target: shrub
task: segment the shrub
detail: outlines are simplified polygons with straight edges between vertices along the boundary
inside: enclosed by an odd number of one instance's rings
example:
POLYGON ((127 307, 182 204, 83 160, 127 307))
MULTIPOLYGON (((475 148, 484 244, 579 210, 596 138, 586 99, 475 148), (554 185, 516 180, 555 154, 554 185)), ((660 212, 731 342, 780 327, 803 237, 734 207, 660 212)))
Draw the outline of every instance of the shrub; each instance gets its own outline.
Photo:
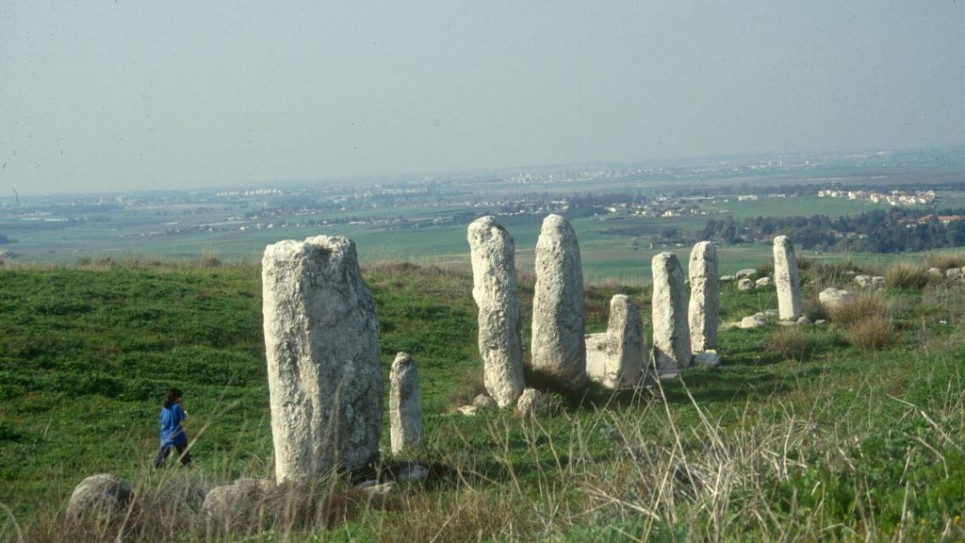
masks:
POLYGON ((928 255, 926 263, 928 268, 938 268, 944 271, 951 268, 960 268, 965 267, 965 254, 945 253, 934 253, 928 255))
POLYGON ((894 325, 889 317, 881 315, 876 315, 869 318, 855 323, 849 328, 848 335, 850 341, 854 344, 872 350, 880 350, 893 342, 895 334, 894 325))
POLYGON ((899 263, 888 267, 885 271, 885 285, 891 288, 906 289, 920 289, 925 287, 931 280, 928 270, 925 266, 906 263, 899 263))
POLYGON ((824 284, 833 284, 838 282, 845 278, 850 280, 852 276, 860 270, 849 260, 831 263, 806 261, 811 263, 806 268, 801 266, 801 261, 799 261, 799 269, 806 272, 807 280, 814 280, 824 284))
POLYGON ((800 360, 804 358, 807 350, 807 346, 803 331, 798 327, 793 327, 790 326, 777 329, 771 335, 767 344, 767 350, 778 353, 785 359, 793 359, 800 360))
POLYGON ((887 299, 877 293, 860 292, 844 300, 836 306, 828 310, 828 315, 832 322, 848 327, 877 316, 883 316, 890 320, 893 309, 887 299))
POLYGON ((211 249, 204 249, 201 255, 200 264, 204 267, 217 267, 222 265, 222 262, 216 250, 211 249))

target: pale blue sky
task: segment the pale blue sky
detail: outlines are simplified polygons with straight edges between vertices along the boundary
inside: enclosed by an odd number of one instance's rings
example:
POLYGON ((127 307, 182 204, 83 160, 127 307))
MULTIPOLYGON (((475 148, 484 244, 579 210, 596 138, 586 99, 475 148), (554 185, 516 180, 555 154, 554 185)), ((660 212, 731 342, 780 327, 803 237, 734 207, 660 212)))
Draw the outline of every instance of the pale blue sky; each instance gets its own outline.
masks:
POLYGON ((371 174, 408 174, 589 161, 636 161, 736 153, 818 151, 965 145, 965 2, 941 0, 923 2, 875 0, 542 2, 538 1, 343 2, 0 0, 0 192, 34 193, 201 187, 337 178, 371 174))

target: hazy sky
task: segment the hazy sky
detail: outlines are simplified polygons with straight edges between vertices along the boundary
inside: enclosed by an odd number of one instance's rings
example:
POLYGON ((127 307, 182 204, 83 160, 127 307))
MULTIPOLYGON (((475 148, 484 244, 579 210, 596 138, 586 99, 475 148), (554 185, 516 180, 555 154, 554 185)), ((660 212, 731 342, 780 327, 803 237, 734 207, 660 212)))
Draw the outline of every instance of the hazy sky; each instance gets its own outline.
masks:
POLYGON ((341 178, 355 175, 461 171, 523 165, 602 161, 636 161, 745 152, 781 152, 965 145, 965 1, 816 0, 812 1, 557 1, 321 2, 70 0, 0 0, 0 190, 3 194, 168 188, 341 178))

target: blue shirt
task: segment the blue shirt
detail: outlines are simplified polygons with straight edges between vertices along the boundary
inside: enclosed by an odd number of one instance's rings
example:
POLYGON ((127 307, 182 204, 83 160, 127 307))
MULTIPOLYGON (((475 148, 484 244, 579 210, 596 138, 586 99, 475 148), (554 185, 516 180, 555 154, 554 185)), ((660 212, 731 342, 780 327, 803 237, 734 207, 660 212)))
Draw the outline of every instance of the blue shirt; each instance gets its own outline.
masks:
POLYGON ((181 426, 181 422, 186 418, 186 414, 180 404, 176 403, 172 403, 170 407, 162 408, 160 420, 161 420, 160 434, 161 446, 183 445, 187 444, 186 434, 181 426))

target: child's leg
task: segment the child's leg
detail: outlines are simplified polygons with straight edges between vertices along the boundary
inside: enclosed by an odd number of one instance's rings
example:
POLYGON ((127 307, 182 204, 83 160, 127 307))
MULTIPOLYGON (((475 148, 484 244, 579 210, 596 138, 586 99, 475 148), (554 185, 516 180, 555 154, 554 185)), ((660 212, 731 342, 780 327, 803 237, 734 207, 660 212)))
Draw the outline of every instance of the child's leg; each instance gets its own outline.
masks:
POLYGON ((170 454, 171 450, 171 445, 161 446, 157 456, 154 463, 154 467, 157 469, 162 467, 166 458, 170 454))
POLYGON ((182 466, 190 466, 192 461, 191 457, 190 452, 187 451, 187 443, 182 445, 176 445, 177 450, 182 466))

